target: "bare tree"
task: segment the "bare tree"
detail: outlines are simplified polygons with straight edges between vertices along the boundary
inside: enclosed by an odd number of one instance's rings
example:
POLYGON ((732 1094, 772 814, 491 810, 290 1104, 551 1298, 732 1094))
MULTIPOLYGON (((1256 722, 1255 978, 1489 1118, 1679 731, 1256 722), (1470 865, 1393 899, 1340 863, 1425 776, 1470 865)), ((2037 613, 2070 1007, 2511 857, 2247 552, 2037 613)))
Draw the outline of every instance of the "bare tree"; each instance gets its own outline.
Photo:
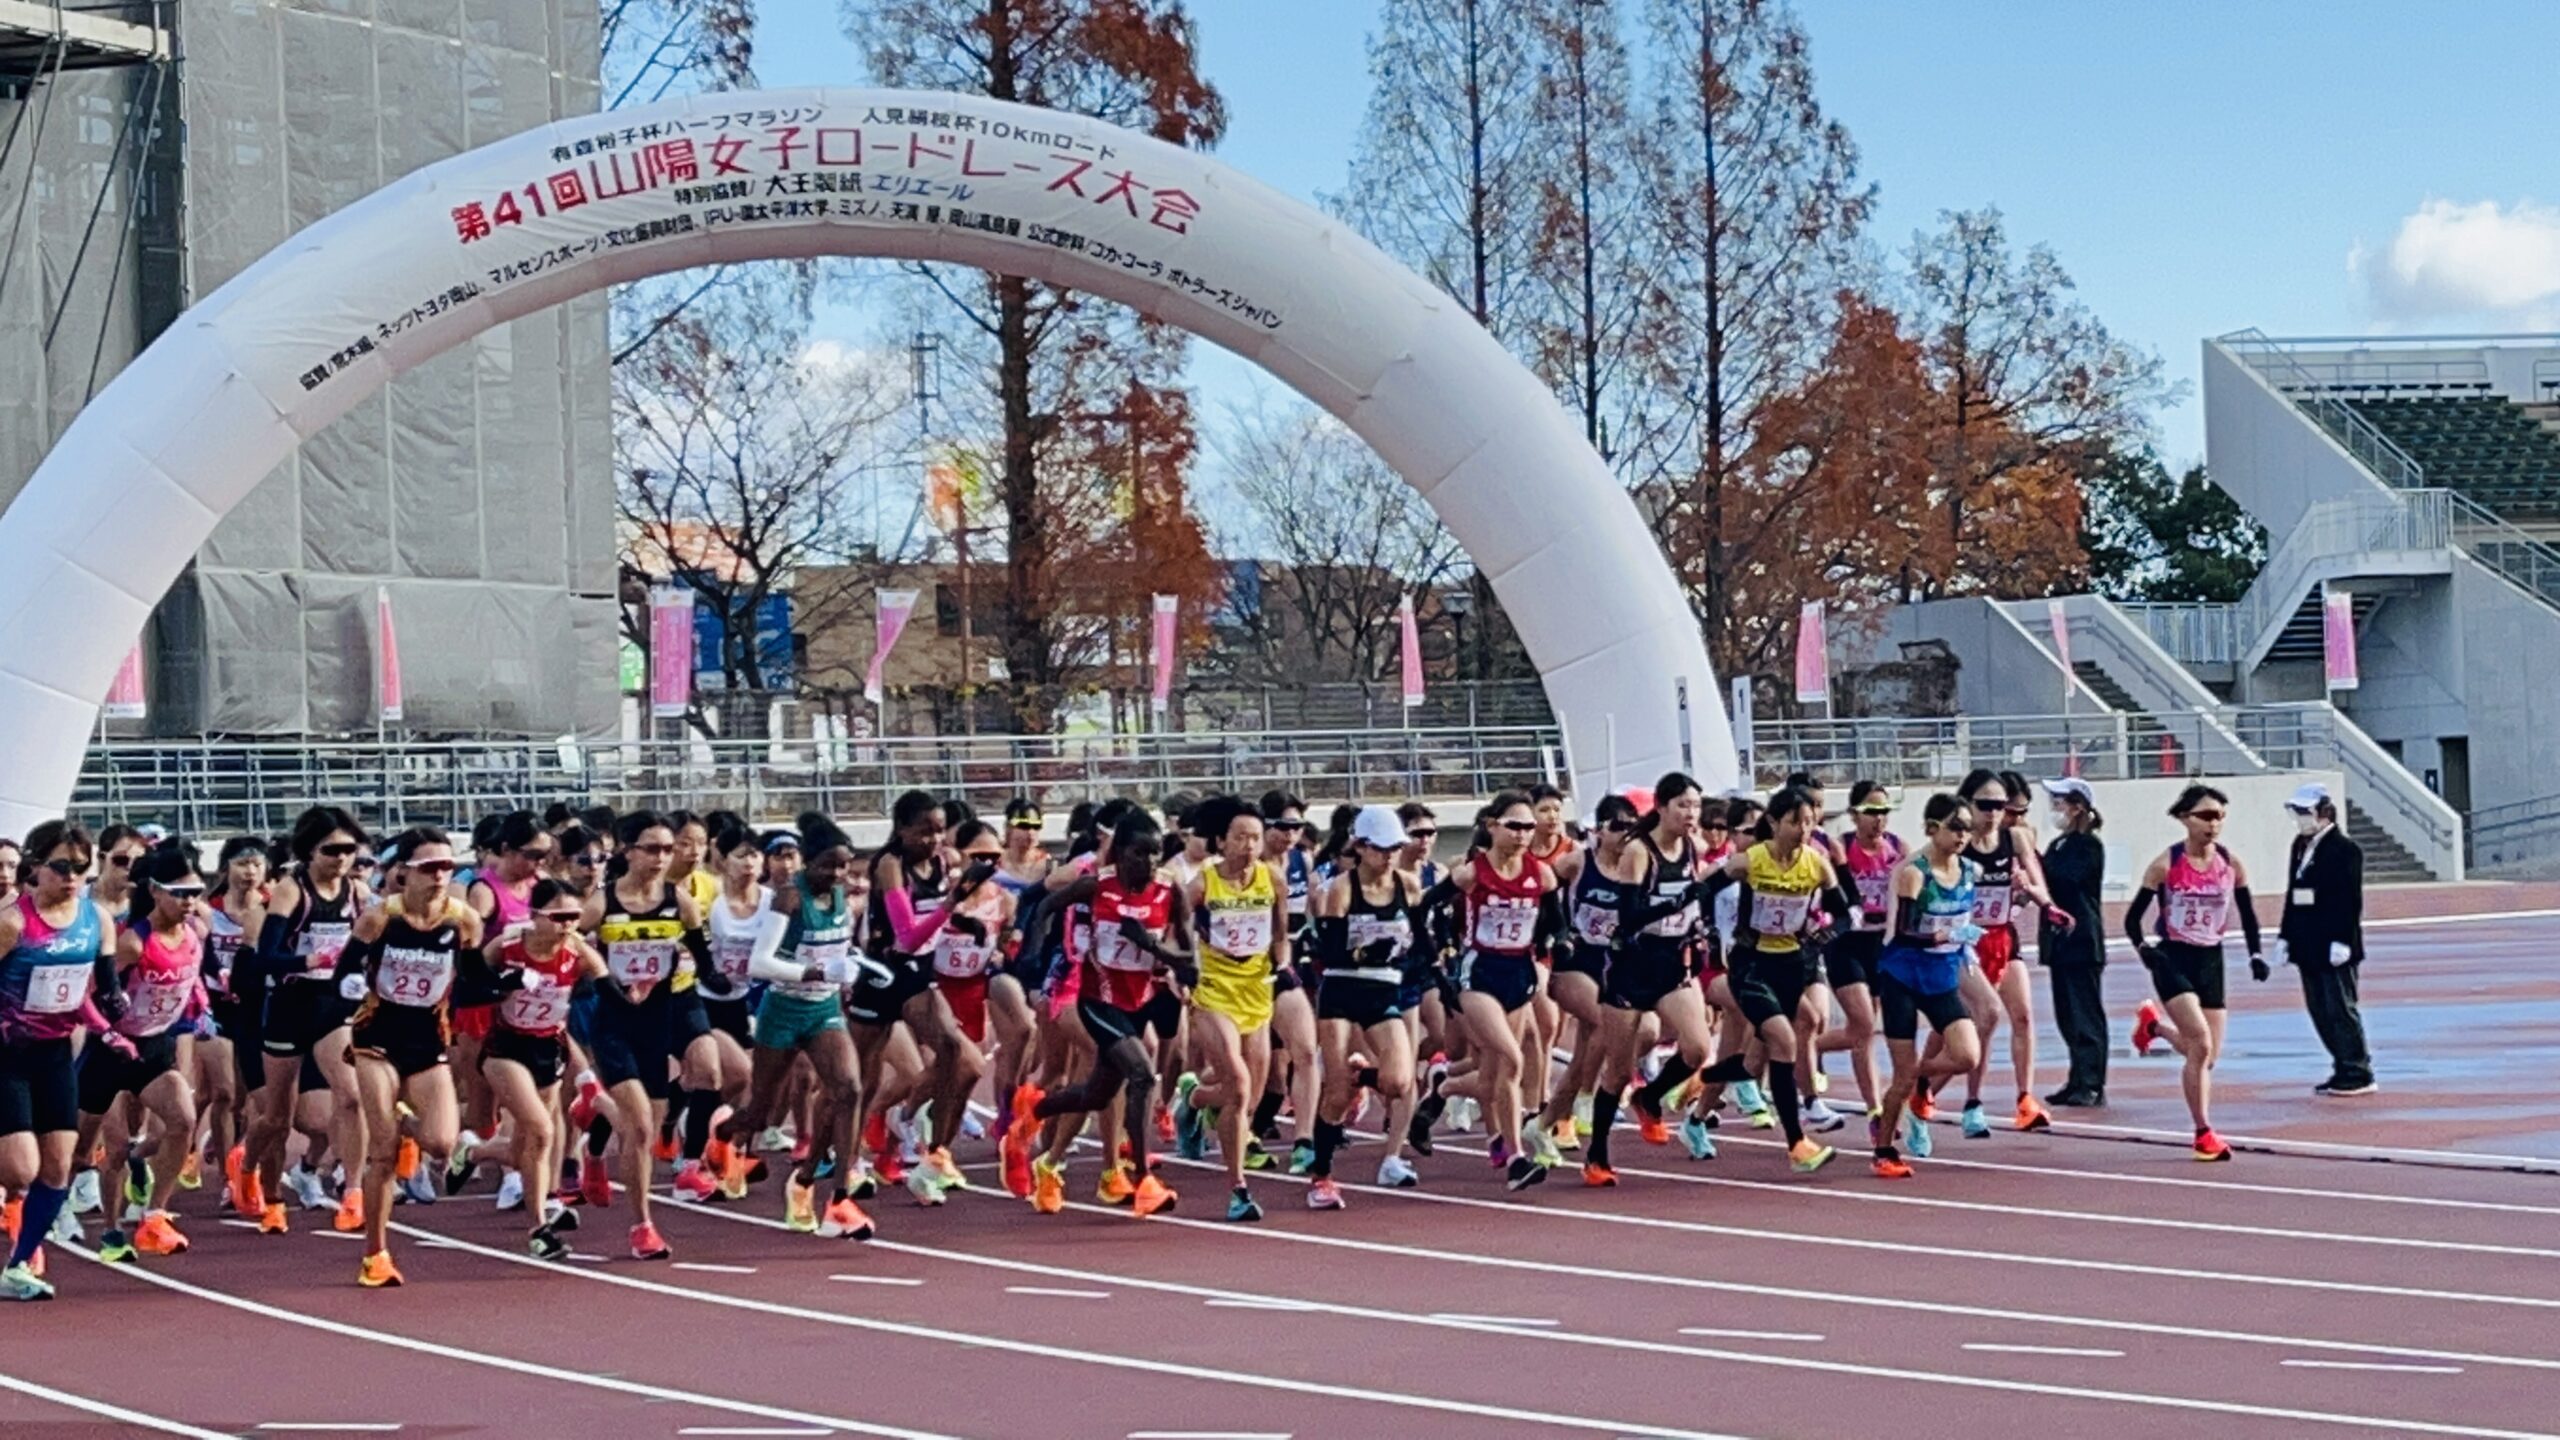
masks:
POLYGON ((1266 623, 1260 674, 1239 676, 1269 683, 1354 681, 1366 686, 1387 675, 1396 656, 1398 600, 1448 582, 1463 563, 1460 547, 1421 498, 1341 423, 1304 404, 1260 405, 1233 412, 1221 443, 1227 468, 1281 573, 1265 579, 1266 609, 1277 603, 1276 623, 1266 623))
MULTIPOLYGON (((776 329, 759 306, 714 304, 699 306, 649 339, 615 374, 619 514, 626 583, 667 582, 688 589, 719 620, 723 643, 717 666, 730 692, 763 696, 778 681, 757 653, 757 622, 771 596, 788 594, 803 627, 850 612, 850 599, 878 577, 856 561, 867 534, 847 480, 895 442, 893 418, 905 398, 899 367, 806 345, 796 329, 776 329)), ((625 604, 625 634, 646 647, 646 605, 625 604)))

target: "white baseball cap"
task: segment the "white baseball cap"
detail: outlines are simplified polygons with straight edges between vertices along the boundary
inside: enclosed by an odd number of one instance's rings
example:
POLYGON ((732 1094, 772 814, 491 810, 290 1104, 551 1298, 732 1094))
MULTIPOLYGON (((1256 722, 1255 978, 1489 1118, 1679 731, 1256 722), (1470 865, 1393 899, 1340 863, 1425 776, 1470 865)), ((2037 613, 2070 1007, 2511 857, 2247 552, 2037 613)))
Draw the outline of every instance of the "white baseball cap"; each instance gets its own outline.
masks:
POLYGON ((1394 808, 1382 805, 1368 805, 1359 810, 1352 827, 1352 838, 1356 841, 1381 850, 1399 848, 1408 841, 1405 829, 1394 808))
POLYGON ((2086 781, 2074 776, 2043 780, 2039 783, 2049 796, 2057 799, 2076 798, 2084 804, 2094 806, 2096 797, 2092 788, 2086 781))
POLYGON ((2314 813, 2324 804, 2334 804, 2334 798, 2326 784, 2315 781, 2302 784, 2285 802, 2287 809, 2301 813, 2314 813))

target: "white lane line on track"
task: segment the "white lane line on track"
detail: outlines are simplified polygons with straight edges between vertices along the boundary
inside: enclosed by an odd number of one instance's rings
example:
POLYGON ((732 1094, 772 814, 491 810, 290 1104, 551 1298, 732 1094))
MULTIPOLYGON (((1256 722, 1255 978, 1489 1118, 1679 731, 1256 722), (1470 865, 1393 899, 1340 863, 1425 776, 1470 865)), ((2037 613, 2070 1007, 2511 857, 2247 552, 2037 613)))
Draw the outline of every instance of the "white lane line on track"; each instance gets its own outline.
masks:
POLYGON ((213 1431, 62 1391, 34 1382, 0 1374, 0 1388, 19 1393, 61 1407, 75 1410, 153 1432, 193 1437, 199 1440, 231 1440, 225 1432, 213 1431))
POLYGON ((1211 1297, 1204 1302, 1207 1307, 1302 1313, 1317 1312, 1320 1307, 1304 1302, 1251 1296, 1231 1297, 1211 1297))
POLYGON ((871 1276, 839 1273, 829 1275, 829 1279, 836 1282, 897 1287, 918 1287, 926 1283, 920 1278, 871 1276))
POLYGON ((834 1432, 820 1428, 798 1427, 726 1427, 695 1426, 681 1428, 676 1432, 679 1436, 696 1437, 800 1437, 823 1436, 834 1432))
MULTIPOLYGON (((2258 1332, 1862 1295, 1540 1261, 1517 1255, 1496 1257, 1261 1227, 1232 1227, 1188 1217, 1160 1215, 1154 1219, 1170 1225, 1200 1228, 1244 1238, 1518 1272, 1528 1271, 1578 1279, 1604 1279, 1617 1283, 1975 1319, 1998 1320, 2222 1342, 2447 1361, 2515 1368, 2560 1371, 2557 1359, 2272 1335, 2258 1332)), ((980 1257, 889 1242, 872 1242, 898 1252, 984 1263, 980 1257)), ((747 1223, 780 1224, 708 1207, 701 1212, 747 1223)), ((1422 1199, 1422 1192, 1400 1189, 1386 1193, 1422 1199)), ((1495 1206, 1533 1214, 1549 1213, 1522 1206, 1495 1206)), ((1268 1179, 1303 1185, 1297 1177, 1264 1176, 1268 1179)))
POLYGON ((1128 1432, 1127 1440, 1292 1440, 1292 1432, 1192 1431, 1144 1430, 1128 1432))
MULTIPOLYGON (((2230 1132, 2222 1137, 2237 1148, 2264 1150, 2274 1154, 2316 1158, 2379 1159, 2453 1163, 2460 1167, 2527 1171, 2540 1174, 2560 1173, 2560 1158, 2324 1142, 2230 1132)), ((2093 1122, 2056 1119, 2053 1130, 2059 1134, 2083 1133, 2099 1137, 2115 1136, 2185 1146, 2193 1139, 2191 1131, 2110 1125, 2093 1122)))
MULTIPOLYGON (((2560 1436, 2417 1420, 2392 1419, 2235 1402, 2069 1386, 1681 1345, 1564 1330, 1530 1329, 1336 1303, 1305 1301, 1334 1316, 1487 1335, 1506 1335, 1519 1340, 1713 1360, 1749 1365, 2054 1397, 2408 1432, 2483 1437, 2487 1440, 2560 1440, 2560 1436)), ((876 1240, 871 1247, 1015 1272, 1118 1283, 1122 1287, 1196 1296, 1236 1294, 1190 1284, 1140 1279, 876 1240)), ((1158 1214, 1145 1223, 1176 1225, 1230 1235, 1282 1235, 1289 1233, 1158 1214)), ((694 1212, 738 1223, 783 1230, 783 1221, 706 1207, 694 1212)), ((1069 1210, 1127 1221, 1126 1211, 1070 1201, 1069 1210)), ((1620 1435, 1650 1433, 1638 1426, 1605 1427, 1620 1435)), ((701 1297, 720 1304, 738 1303, 722 1297, 701 1297)), ((1492 1263, 1516 1269, 1510 1259, 1492 1263)), ((1557 1266, 1576 1275, 1590 1272, 1557 1266)))
MULTIPOLYGON (((712 1394, 697 1394, 622 1378, 561 1369, 476 1349, 465 1349, 408 1336, 327 1321, 179 1281, 159 1271, 128 1265, 106 1265, 85 1248, 62 1246, 64 1250, 115 1274, 237 1311, 328 1334, 516 1374, 645 1399, 884 1438, 888 1440, 959 1440, 945 1433, 909 1429, 749 1402, 712 1394)), ((216 1433, 184 1427, 171 1433, 212 1436, 216 1433)))
POLYGON ((1820 1333, 1771 1331, 1740 1328, 1703 1327, 1683 1327, 1676 1333, 1694 1337, 1745 1339, 1759 1341, 1799 1343, 1821 1343, 1827 1338, 1820 1333))
POLYGON ((219 1223, 224 1226, 255 1230, 257 1226, 256 1222, 236 1218, 226 1217, 220 1219, 219 1223))
MULTIPOLYGON (((1679 1184, 1780 1193, 1858 1203, 1906 1206, 1959 1212, 2231 1235, 2248 1238, 2414 1249, 2538 1259, 2560 1259, 2560 1248, 2439 1240, 2384 1234, 2304 1230, 2277 1226, 2084 1211, 2071 1209, 1948 1199, 1911 1194, 1762 1180, 1620 1165, 1615 1171, 1622 1176, 1658 1179, 1679 1184)), ((1441 1145, 1452 1154, 1484 1154, 1480 1147, 1441 1145)))
POLYGON ((2127 1352, 2115 1349, 2067 1347, 1977 1342, 1967 1342, 1960 1347, 1969 1352, 2001 1353, 2056 1357, 2123 1358, 2127 1352))
POLYGON ((1101 1300, 1110 1298, 1109 1291, 1033 1286, 1007 1286, 1004 1293, 1034 1297, 1101 1300))
MULTIPOLYGON (((757 1267, 749 1266, 695 1262, 670 1262, 672 1269, 702 1273, 733 1275, 752 1275, 757 1273, 757 1267)), ((451 1247, 452 1241, 441 1241, 440 1246, 451 1247)))
MULTIPOLYGON (((558 1271, 586 1281, 723 1308, 990 1351, 1086 1364, 1104 1368, 1296 1394, 1311 1394, 1389 1406, 1556 1427, 1671 1440, 1740 1440, 1721 1433, 1602 1420, 1564 1413, 1441 1398, 1076 1349, 1044 1343, 938 1329, 691 1289, 613 1273, 558 1271)), ((458 1241, 459 1248, 506 1264, 553 1269, 531 1257, 458 1241)), ((783 1223, 702 1206, 699 1213, 787 1230, 783 1223)), ((1451 1325, 1478 1334, 1535 1334, 1489 1327, 1451 1325)), ((394 1222, 392 1230, 413 1236, 424 1233, 409 1225, 394 1222)), ((1097 1207, 1074 1206, 1124 1218, 1125 1212, 1097 1207)), ((2560 1440, 2560 1436, 2532 1436, 2525 1440, 2560 1440)), ((2519 1440, 2501 1432, 2494 1440, 2519 1440)), ((1078 1278, 1108 1279, 1113 1277, 1085 1274, 1078 1278)), ((1019 1267, 1039 1273, 1045 1267, 1019 1267)))
POLYGON ((1560 1322, 1553 1318, 1516 1317, 1448 1312, 1433 1312, 1431 1319, 1501 1327, 1520 1327, 1541 1328, 1558 1326, 1560 1322))
POLYGON ((2463 1367, 2331 1361, 2306 1359, 2287 1359, 2280 1362, 2287 1367, 2416 1374, 2463 1374, 2463 1367))
MULTIPOLYGON (((2274 1276, 2184 1267, 1963 1248, 1932 1242, 1932 1256, 2006 1265, 2212 1282, 2259 1287, 2421 1299, 2543 1310, 2560 1310, 2560 1298, 2489 1294, 2297 1277, 2274 1276)), ((1841 1249, 1908 1255, 1910 1246, 1900 1241, 1835 1234, 1780 1231, 1593 1210, 1543 1208, 1525 1204, 1435 1193, 1419 1188, 1389 1188, 1346 1184, 1343 1188, 1412 1202, 1543 1216, 1572 1222, 1841 1249)), ((1216 1164, 1165 1156, 1161 1163, 1215 1171, 1216 1164)), ((1262 1172, 1260 1179, 1303 1184, 1301 1178, 1262 1172)))
POLYGON ((403 1428, 402 1424, 382 1422, 264 1422, 255 1427, 261 1432, 342 1433, 382 1433, 397 1432, 403 1428))

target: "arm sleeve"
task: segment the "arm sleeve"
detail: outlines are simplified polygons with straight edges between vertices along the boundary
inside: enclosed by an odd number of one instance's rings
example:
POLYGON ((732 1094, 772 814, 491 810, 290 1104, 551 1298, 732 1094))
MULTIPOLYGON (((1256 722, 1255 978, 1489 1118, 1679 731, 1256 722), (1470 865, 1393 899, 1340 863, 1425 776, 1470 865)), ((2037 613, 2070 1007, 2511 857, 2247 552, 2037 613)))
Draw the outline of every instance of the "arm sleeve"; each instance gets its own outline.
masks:
POLYGON ((1351 968, 1351 962, 1348 947, 1348 916, 1326 916, 1314 921, 1315 957, 1323 970, 1330 971, 1351 968))
POLYGON ((458 953, 455 1003, 463 1006, 492 1003, 523 988, 526 973, 520 968, 495 964, 484 947, 469 947, 458 953))
POLYGON ((1923 896, 1906 896, 1895 895, 1893 929, 1895 942, 1923 948, 1935 942, 1927 930, 1925 900, 1923 896))
POLYGON ((778 951, 787 932, 790 916, 767 908, 760 916, 748 963, 749 979, 771 982, 796 983, 804 979, 805 968, 795 961, 782 959, 778 951))
POLYGON ((1462 894, 1445 875, 1424 896, 1414 910, 1422 932, 1429 937, 1429 948, 1435 955, 1453 947, 1458 937, 1454 933, 1453 912, 1462 894))
POLYGON ((2234 898, 2239 914, 2246 950, 2254 959, 2263 953, 2260 921, 2256 912, 2250 888, 2245 885, 2235 887, 2234 898))
POLYGON ((123 1019, 128 1008, 114 951, 110 948, 101 952, 96 958, 92 984, 90 1005, 105 1023, 97 1027, 103 1029, 123 1019))
POLYGON ((2144 934, 2143 923, 2158 894, 2156 888, 2146 886, 2140 889, 2129 906, 2124 919, 2125 934, 2137 951, 2148 949, 2152 941, 2144 934))
POLYGON ((919 920, 911 897, 903 888, 889 889, 883 897, 884 909, 890 921, 894 944, 901 953, 919 954, 941 930, 953 911, 949 903, 940 907, 930 916, 919 920))
POLYGON ((1858 901, 1835 878, 1834 882, 1822 891, 1820 899, 1825 913, 1844 922, 1859 913, 1858 901))
POLYGON ((256 976, 271 979, 292 973, 296 959, 286 947, 286 938, 290 930, 290 917, 270 913, 265 918, 257 936, 250 938, 235 961, 235 971, 244 969, 256 976))
POLYGON ((1562 886, 1547 890, 1541 895, 1532 935, 1532 949, 1538 951, 1548 950, 1556 939, 1569 933, 1562 886))

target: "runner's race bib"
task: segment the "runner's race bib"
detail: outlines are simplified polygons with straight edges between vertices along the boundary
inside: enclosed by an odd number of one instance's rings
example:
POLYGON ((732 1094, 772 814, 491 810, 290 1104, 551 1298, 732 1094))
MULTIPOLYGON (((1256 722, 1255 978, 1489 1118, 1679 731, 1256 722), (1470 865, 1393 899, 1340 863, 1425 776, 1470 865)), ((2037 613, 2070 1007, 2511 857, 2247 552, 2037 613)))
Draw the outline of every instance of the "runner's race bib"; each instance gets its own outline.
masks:
POLYGON ((1478 906, 1473 933, 1473 943, 1481 950, 1516 952, 1528 949, 1534 932, 1535 902, 1515 897, 1499 896, 1486 899, 1478 906))
POLYGON ((35 1014, 66 1014, 78 1011, 87 1000, 94 971, 94 961, 83 961, 75 964, 36 965, 32 968, 28 985, 26 1008, 35 1014))
POLYGON ((1760 935, 1783 938, 1800 935, 1804 930, 1811 912, 1813 897, 1809 895, 1788 895, 1754 894, 1752 905, 1752 929, 1760 935))
POLYGON ((388 1002, 416 1008, 429 1008, 444 1001, 453 979, 453 958, 450 952, 406 949, 385 949, 377 966, 375 984, 377 992, 388 1002))
POLYGON ((1212 948, 1229 957, 1247 959, 1267 953, 1273 942, 1272 913, 1265 905, 1239 908, 1212 909, 1209 918, 1209 943, 1212 948))
POLYGON ((333 970, 352 933, 352 923, 345 922, 314 923, 306 927, 299 943, 299 950, 304 960, 306 973, 325 974, 333 970))
POLYGON ((127 994, 128 1011, 125 1022, 120 1028, 124 1033, 134 1036, 148 1036, 160 1034, 170 1028, 184 1012, 193 992, 193 982, 141 980, 127 994))
POLYGON ((571 987, 528 976, 525 987, 505 997, 500 1008, 501 1020, 512 1029, 530 1032, 546 1032, 559 1029, 566 1023, 572 993, 571 987))

